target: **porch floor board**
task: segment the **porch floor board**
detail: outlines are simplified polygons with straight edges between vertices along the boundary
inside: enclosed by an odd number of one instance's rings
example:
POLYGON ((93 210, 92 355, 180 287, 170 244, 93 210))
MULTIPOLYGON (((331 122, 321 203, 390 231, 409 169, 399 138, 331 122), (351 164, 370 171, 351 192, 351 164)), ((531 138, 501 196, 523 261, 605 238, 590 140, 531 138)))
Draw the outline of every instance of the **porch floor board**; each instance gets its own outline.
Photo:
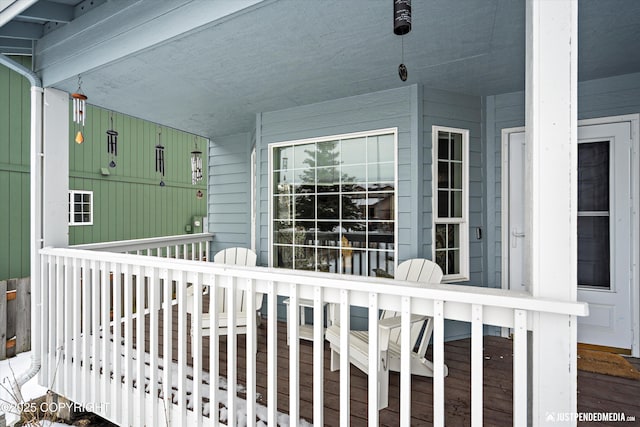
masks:
MULTIPOLYGON (((512 426, 512 340, 485 335, 483 372, 484 378, 484 425, 498 426, 512 426)), ((640 381, 578 371, 578 412, 623 412, 640 420, 640 381)), ((449 375, 445 380, 445 396, 446 426, 467 426, 471 424, 470 365, 470 338, 445 343, 445 361, 449 369, 449 375)), ((313 423, 313 347, 311 342, 300 340, 300 417, 313 423)), ((411 402, 412 425, 429 426, 433 423, 432 401, 432 378, 413 376, 411 402)), ((340 372, 329 371, 330 354, 328 342, 324 342, 324 425, 334 425, 339 416, 339 390, 340 372)), ((289 347, 287 343, 286 322, 278 322, 278 412, 289 413, 289 347)), ((350 370, 351 380, 351 424, 356 426, 367 425, 367 376, 352 365, 350 370)), ((258 403, 267 405, 267 328, 264 322, 258 329, 257 382, 258 403)), ((390 376, 389 407, 380 412, 380 425, 399 426, 399 375, 392 372, 390 376)), ((245 335, 238 335, 238 384, 246 385, 246 368, 245 335)), ((220 375, 226 378, 226 335, 220 338, 220 375)), ((208 372, 209 360, 209 337, 203 337, 203 367, 208 372)), ((175 329, 172 334, 173 344, 173 359, 177 360, 178 335, 175 329)), ((631 363, 640 368, 640 359, 630 359, 631 363)), ((191 358, 190 336, 188 342, 188 359, 191 358)), ((177 318, 177 311, 174 306, 174 323, 177 318)), ((162 311, 159 320, 162 332, 162 311)), ((596 424, 578 423, 585 426, 596 424)), ((149 346, 147 335, 146 351, 149 346)), ((159 341, 162 348, 162 336, 159 341)))

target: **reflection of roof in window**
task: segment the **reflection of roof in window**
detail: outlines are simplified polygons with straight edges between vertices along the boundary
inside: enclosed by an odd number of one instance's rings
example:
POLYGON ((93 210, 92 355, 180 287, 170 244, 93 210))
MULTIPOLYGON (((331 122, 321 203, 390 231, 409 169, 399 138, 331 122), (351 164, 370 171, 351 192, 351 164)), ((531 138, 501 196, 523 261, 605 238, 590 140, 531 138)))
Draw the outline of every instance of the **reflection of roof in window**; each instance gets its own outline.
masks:
POLYGON ((378 203, 383 200, 385 200, 382 198, 371 198, 367 199, 356 199, 352 201, 357 205, 367 205, 369 206, 374 205, 378 203))

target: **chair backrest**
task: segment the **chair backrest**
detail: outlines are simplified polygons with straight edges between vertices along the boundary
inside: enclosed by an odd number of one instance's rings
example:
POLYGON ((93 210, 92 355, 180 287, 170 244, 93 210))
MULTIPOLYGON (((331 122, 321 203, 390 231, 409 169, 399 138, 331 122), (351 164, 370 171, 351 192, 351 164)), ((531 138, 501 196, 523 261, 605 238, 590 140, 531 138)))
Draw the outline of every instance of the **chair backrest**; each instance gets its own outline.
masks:
MULTIPOLYGON (((406 260, 397 266, 394 278, 398 280, 404 280, 424 284, 432 284, 441 282, 443 275, 442 269, 435 262, 425 259, 420 258, 406 260)), ((412 349, 416 349, 417 353, 423 356, 431 336, 433 328, 433 320, 430 318, 423 322, 419 322, 412 325, 411 332, 411 339, 412 349)), ((397 329, 391 332, 390 341, 400 344, 400 330, 397 329)), ((400 314, 396 312, 383 311, 380 318, 394 317, 400 314)))
POLYGON ((256 266, 257 256, 255 252, 250 249, 239 247, 234 247, 219 251, 214 256, 214 262, 230 265, 256 266))
MULTIPOLYGON (((247 266, 256 266, 257 256, 255 252, 250 249, 239 247, 234 247, 222 250, 216 253, 213 258, 214 262, 228 265, 247 266)), ((236 312, 246 312, 251 311, 246 307, 245 300, 245 291, 236 291, 236 312)), ((227 312, 226 293, 226 288, 220 288, 218 300, 219 302, 219 312, 227 312)), ((262 294, 256 294, 256 305, 255 310, 259 309, 262 305, 262 294)))

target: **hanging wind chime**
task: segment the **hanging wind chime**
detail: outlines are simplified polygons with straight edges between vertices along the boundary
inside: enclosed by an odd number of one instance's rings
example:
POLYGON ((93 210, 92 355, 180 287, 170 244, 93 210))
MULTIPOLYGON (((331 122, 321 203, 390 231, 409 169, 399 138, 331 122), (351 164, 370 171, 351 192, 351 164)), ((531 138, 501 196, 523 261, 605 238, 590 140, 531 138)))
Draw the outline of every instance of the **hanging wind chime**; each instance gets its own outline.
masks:
POLYGON ((402 36, 402 61, 398 68, 398 73, 401 80, 406 81, 408 77, 408 70, 404 63, 404 38, 403 36, 411 31, 411 0, 394 0, 394 34, 402 36))
POLYGON ((117 142, 118 132, 113 129, 113 118, 112 114, 110 118, 111 124, 111 128, 106 131, 107 137, 107 152, 110 154, 111 158, 109 165, 110 168, 116 168, 115 158, 117 155, 117 142))
POLYGON ((203 179, 202 168, 202 151, 198 150, 197 141, 197 137, 196 139, 195 146, 195 150, 191 152, 191 161, 192 181, 192 185, 195 185, 203 179))
POLYGON ((161 145, 161 132, 158 132, 158 145, 155 146, 156 162, 156 172, 161 173, 161 180, 159 184, 162 187, 166 186, 163 180, 165 175, 165 171, 164 152, 165 147, 161 145))
MULTIPOLYGON (((83 130, 84 129, 86 114, 86 104, 87 96, 83 92, 81 87, 82 81, 80 76, 78 76, 78 88, 76 92, 71 94, 73 101, 73 120, 77 128, 81 126, 83 130)), ((84 138, 82 130, 78 129, 76 134, 75 141, 77 144, 81 144, 84 142, 84 138)))

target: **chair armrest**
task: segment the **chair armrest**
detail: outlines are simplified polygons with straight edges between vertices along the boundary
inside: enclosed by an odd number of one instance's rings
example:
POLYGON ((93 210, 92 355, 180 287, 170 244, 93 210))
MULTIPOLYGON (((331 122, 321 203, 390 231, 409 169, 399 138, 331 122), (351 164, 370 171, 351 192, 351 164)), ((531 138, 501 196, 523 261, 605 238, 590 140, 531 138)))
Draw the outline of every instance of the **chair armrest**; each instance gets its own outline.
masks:
MULTIPOLYGON (((389 341, 391 330, 401 327, 402 317, 400 316, 396 316, 394 317, 389 317, 379 320, 379 330, 380 350, 385 352, 388 348, 389 341)), ((410 323, 412 324, 426 320, 428 316, 412 314, 410 318, 410 323)))

